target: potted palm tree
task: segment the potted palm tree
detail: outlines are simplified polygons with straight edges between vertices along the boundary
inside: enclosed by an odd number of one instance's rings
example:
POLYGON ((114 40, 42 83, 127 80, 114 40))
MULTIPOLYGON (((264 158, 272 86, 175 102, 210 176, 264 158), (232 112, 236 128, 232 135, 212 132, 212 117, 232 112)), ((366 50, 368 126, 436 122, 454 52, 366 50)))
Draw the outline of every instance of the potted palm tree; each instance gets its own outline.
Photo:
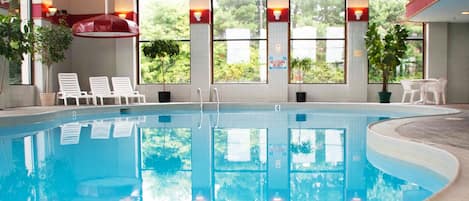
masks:
POLYGON ((47 69, 46 73, 45 86, 45 92, 40 94, 41 105, 46 106, 55 105, 55 96, 56 94, 52 92, 50 84, 50 77, 53 68, 53 64, 58 63, 66 59, 65 52, 69 47, 73 39, 72 33, 71 29, 67 26, 65 21, 61 20, 58 25, 52 25, 42 26, 38 27, 35 31, 35 50, 40 56, 41 63, 45 65, 47 69))
POLYGON ((299 84, 299 88, 297 92, 296 93, 296 101, 299 102, 305 102, 306 100, 306 92, 302 91, 302 84, 304 80, 304 73, 308 72, 311 69, 312 61, 310 58, 305 58, 301 59, 299 58, 295 58, 291 60, 291 65, 293 73, 292 72, 293 79, 292 79, 294 83, 298 83, 299 84))
POLYGON ((31 29, 33 23, 30 23, 23 25, 21 20, 19 16, 13 15, 0 15, 0 57, 3 57, 3 61, 0 65, 0 96, 4 91, 5 87, 8 83, 6 77, 8 74, 9 63, 22 63, 23 59, 23 55, 32 52, 32 38, 33 40, 31 29))
MULTIPOLYGON (((382 90, 378 94, 380 99, 380 103, 390 103, 391 92, 388 91, 388 86, 389 80, 393 72, 397 66, 401 65, 402 59, 404 58, 407 48, 405 40, 408 36, 408 31, 403 26, 396 24, 391 30, 387 30, 387 31, 383 37, 381 33, 380 28, 376 23, 371 23, 368 28, 365 39, 369 63, 374 66, 381 71, 382 81, 382 90)), ((384 32, 385 30, 381 28, 384 32)))
POLYGON ((172 40, 153 40, 150 44, 143 46, 143 54, 153 60, 157 58, 160 59, 156 69, 159 69, 163 79, 162 81, 163 87, 163 91, 158 91, 158 96, 159 102, 170 102, 171 96, 170 91, 166 91, 165 84, 166 86, 166 79, 165 75, 168 69, 173 66, 175 62, 175 58, 180 52, 180 48, 178 43, 172 40))

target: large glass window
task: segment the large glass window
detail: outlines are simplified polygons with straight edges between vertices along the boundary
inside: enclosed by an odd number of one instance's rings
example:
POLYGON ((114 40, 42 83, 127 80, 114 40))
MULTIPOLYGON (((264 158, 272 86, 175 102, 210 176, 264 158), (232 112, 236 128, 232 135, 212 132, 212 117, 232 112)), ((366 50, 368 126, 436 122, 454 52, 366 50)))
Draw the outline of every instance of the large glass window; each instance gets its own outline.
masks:
POLYGON ((266 52, 266 18, 265 14, 266 6, 266 0, 240 0, 236 1, 230 0, 213 0, 213 73, 213 83, 267 83, 266 52))
MULTIPOLYGON (((21 63, 9 62, 9 78, 8 83, 12 85, 20 85, 25 84, 23 85, 31 84, 31 57, 28 53, 28 55, 24 55, 24 59, 21 63)), ((7 4, 3 4, 6 6, 1 6, 8 10, 8 14, 12 15, 16 15, 20 16, 22 20, 26 23, 30 19, 30 14, 29 10, 30 6, 30 0, 10 0, 7 4)))
MULTIPOLYGON (((401 65, 397 66, 390 78, 389 83, 398 83, 403 79, 422 79, 424 75, 423 54, 424 56, 424 29, 422 23, 405 22, 405 6, 409 0, 395 0, 391 1, 387 0, 374 0, 369 2, 370 14, 370 22, 378 23, 383 29, 390 29, 394 24, 399 23, 403 24, 410 32, 407 41, 408 49, 405 57, 401 65)), ((380 71, 370 64, 369 68, 368 77, 369 83, 381 83, 382 79, 380 71)))
POLYGON ((139 41, 140 57, 140 84, 163 84, 164 81, 167 84, 185 84, 190 83, 190 37, 189 14, 189 0, 143 0, 139 2, 139 15, 140 37, 139 41), (153 60, 145 56, 142 51, 142 46, 149 43, 152 40, 159 40, 161 39, 178 41, 180 46, 180 53, 172 64, 165 62, 163 63, 158 59, 153 60), (166 68, 166 72, 161 70, 166 68))
POLYGON ((290 31, 291 35, 290 42, 291 46, 290 61, 291 70, 290 71, 290 83, 345 83, 345 0, 290 0, 290 14, 291 24, 290 31), (305 66, 300 67, 302 62, 305 66))

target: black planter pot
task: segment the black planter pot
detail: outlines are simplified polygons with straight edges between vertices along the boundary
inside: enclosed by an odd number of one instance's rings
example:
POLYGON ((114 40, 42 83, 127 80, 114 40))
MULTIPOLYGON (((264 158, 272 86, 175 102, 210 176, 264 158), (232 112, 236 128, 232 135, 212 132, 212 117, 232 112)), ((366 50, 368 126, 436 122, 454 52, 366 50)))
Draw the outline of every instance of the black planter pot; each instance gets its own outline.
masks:
POLYGON ((379 97, 380 101, 380 103, 390 103, 390 98, 392 94, 391 92, 385 92, 381 91, 383 92, 378 92, 379 97))
POLYGON ((296 92, 296 101, 299 102, 306 102, 306 92, 296 92))
POLYGON ((170 102, 171 100, 171 93, 168 91, 162 91, 158 92, 158 98, 159 102, 163 103, 164 102, 170 102))

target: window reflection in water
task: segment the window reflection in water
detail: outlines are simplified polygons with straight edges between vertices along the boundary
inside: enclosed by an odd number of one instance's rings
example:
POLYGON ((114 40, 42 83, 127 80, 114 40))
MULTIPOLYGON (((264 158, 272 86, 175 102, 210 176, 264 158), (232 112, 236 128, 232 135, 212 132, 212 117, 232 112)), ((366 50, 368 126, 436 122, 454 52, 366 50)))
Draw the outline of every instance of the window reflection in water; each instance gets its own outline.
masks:
POLYGON ((215 200, 231 200, 235 201, 254 200, 265 200, 266 188, 266 169, 267 155, 266 151, 267 133, 267 129, 214 129, 214 167, 215 171, 214 175, 215 181, 214 191, 215 195, 215 200))
POLYGON ((143 178, 142 189, 142 197, 146 200, 191 200, 192 187, 191 174, 191 129, 187 128, 143 128, 141 131, 142 180, 143 178))
POLYGON ((343 200, 345 170, 344 167, 344 137, 345 131, 340 129, 290 129, 290 166, 291 170, 290 175, 290 182, 291 188, 290 190, 291 200, 343 200))

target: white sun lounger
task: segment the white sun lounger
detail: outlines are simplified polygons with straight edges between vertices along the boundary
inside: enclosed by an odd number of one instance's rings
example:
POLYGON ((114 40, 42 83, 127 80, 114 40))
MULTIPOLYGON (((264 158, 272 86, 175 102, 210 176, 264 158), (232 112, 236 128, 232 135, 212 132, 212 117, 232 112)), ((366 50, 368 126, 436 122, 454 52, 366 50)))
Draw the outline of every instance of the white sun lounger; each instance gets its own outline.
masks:
POLYGON ((145 97, 145 95, 141 94, 137 91, 135 91, 131 84, 130 79, 127 77, 112 77, 112 82, 114 93, 114 94, 118 95, 126 100, 126 104, 130 103, 129 102, 129 98, 137 98, 139 103, 141 103, 141 101, 146 102, 145 97))
POLYGON ((97 99, 99 99, 102 106, 104 103, 104 98, 112 98, 116 99, 118 104, 120 105, 121 103, 120 96, 113 93, 110 88, 108 78, 107 76, 100 76, 98 77, 90 77, 89 79, 91 91, 91 93, 94 97, 93 98, 93 102, 96 106, 97 104, 97 99))
POLYGON ((79 106, 79 99, 84 98, 86 99, 86 103, 89 104, 89 99, 93 99, 94 96, 90 95, 83 91, 81 91, 78 80, 78 77, 76 73, 59 73, 58 76, 59 86, 59 90, 58 94, 57 99, 63 99, 64 103, 64 105, 68 105, 67 103, 67 99, 70 98, 74 98, 76 101, 76 105, 79 106))

